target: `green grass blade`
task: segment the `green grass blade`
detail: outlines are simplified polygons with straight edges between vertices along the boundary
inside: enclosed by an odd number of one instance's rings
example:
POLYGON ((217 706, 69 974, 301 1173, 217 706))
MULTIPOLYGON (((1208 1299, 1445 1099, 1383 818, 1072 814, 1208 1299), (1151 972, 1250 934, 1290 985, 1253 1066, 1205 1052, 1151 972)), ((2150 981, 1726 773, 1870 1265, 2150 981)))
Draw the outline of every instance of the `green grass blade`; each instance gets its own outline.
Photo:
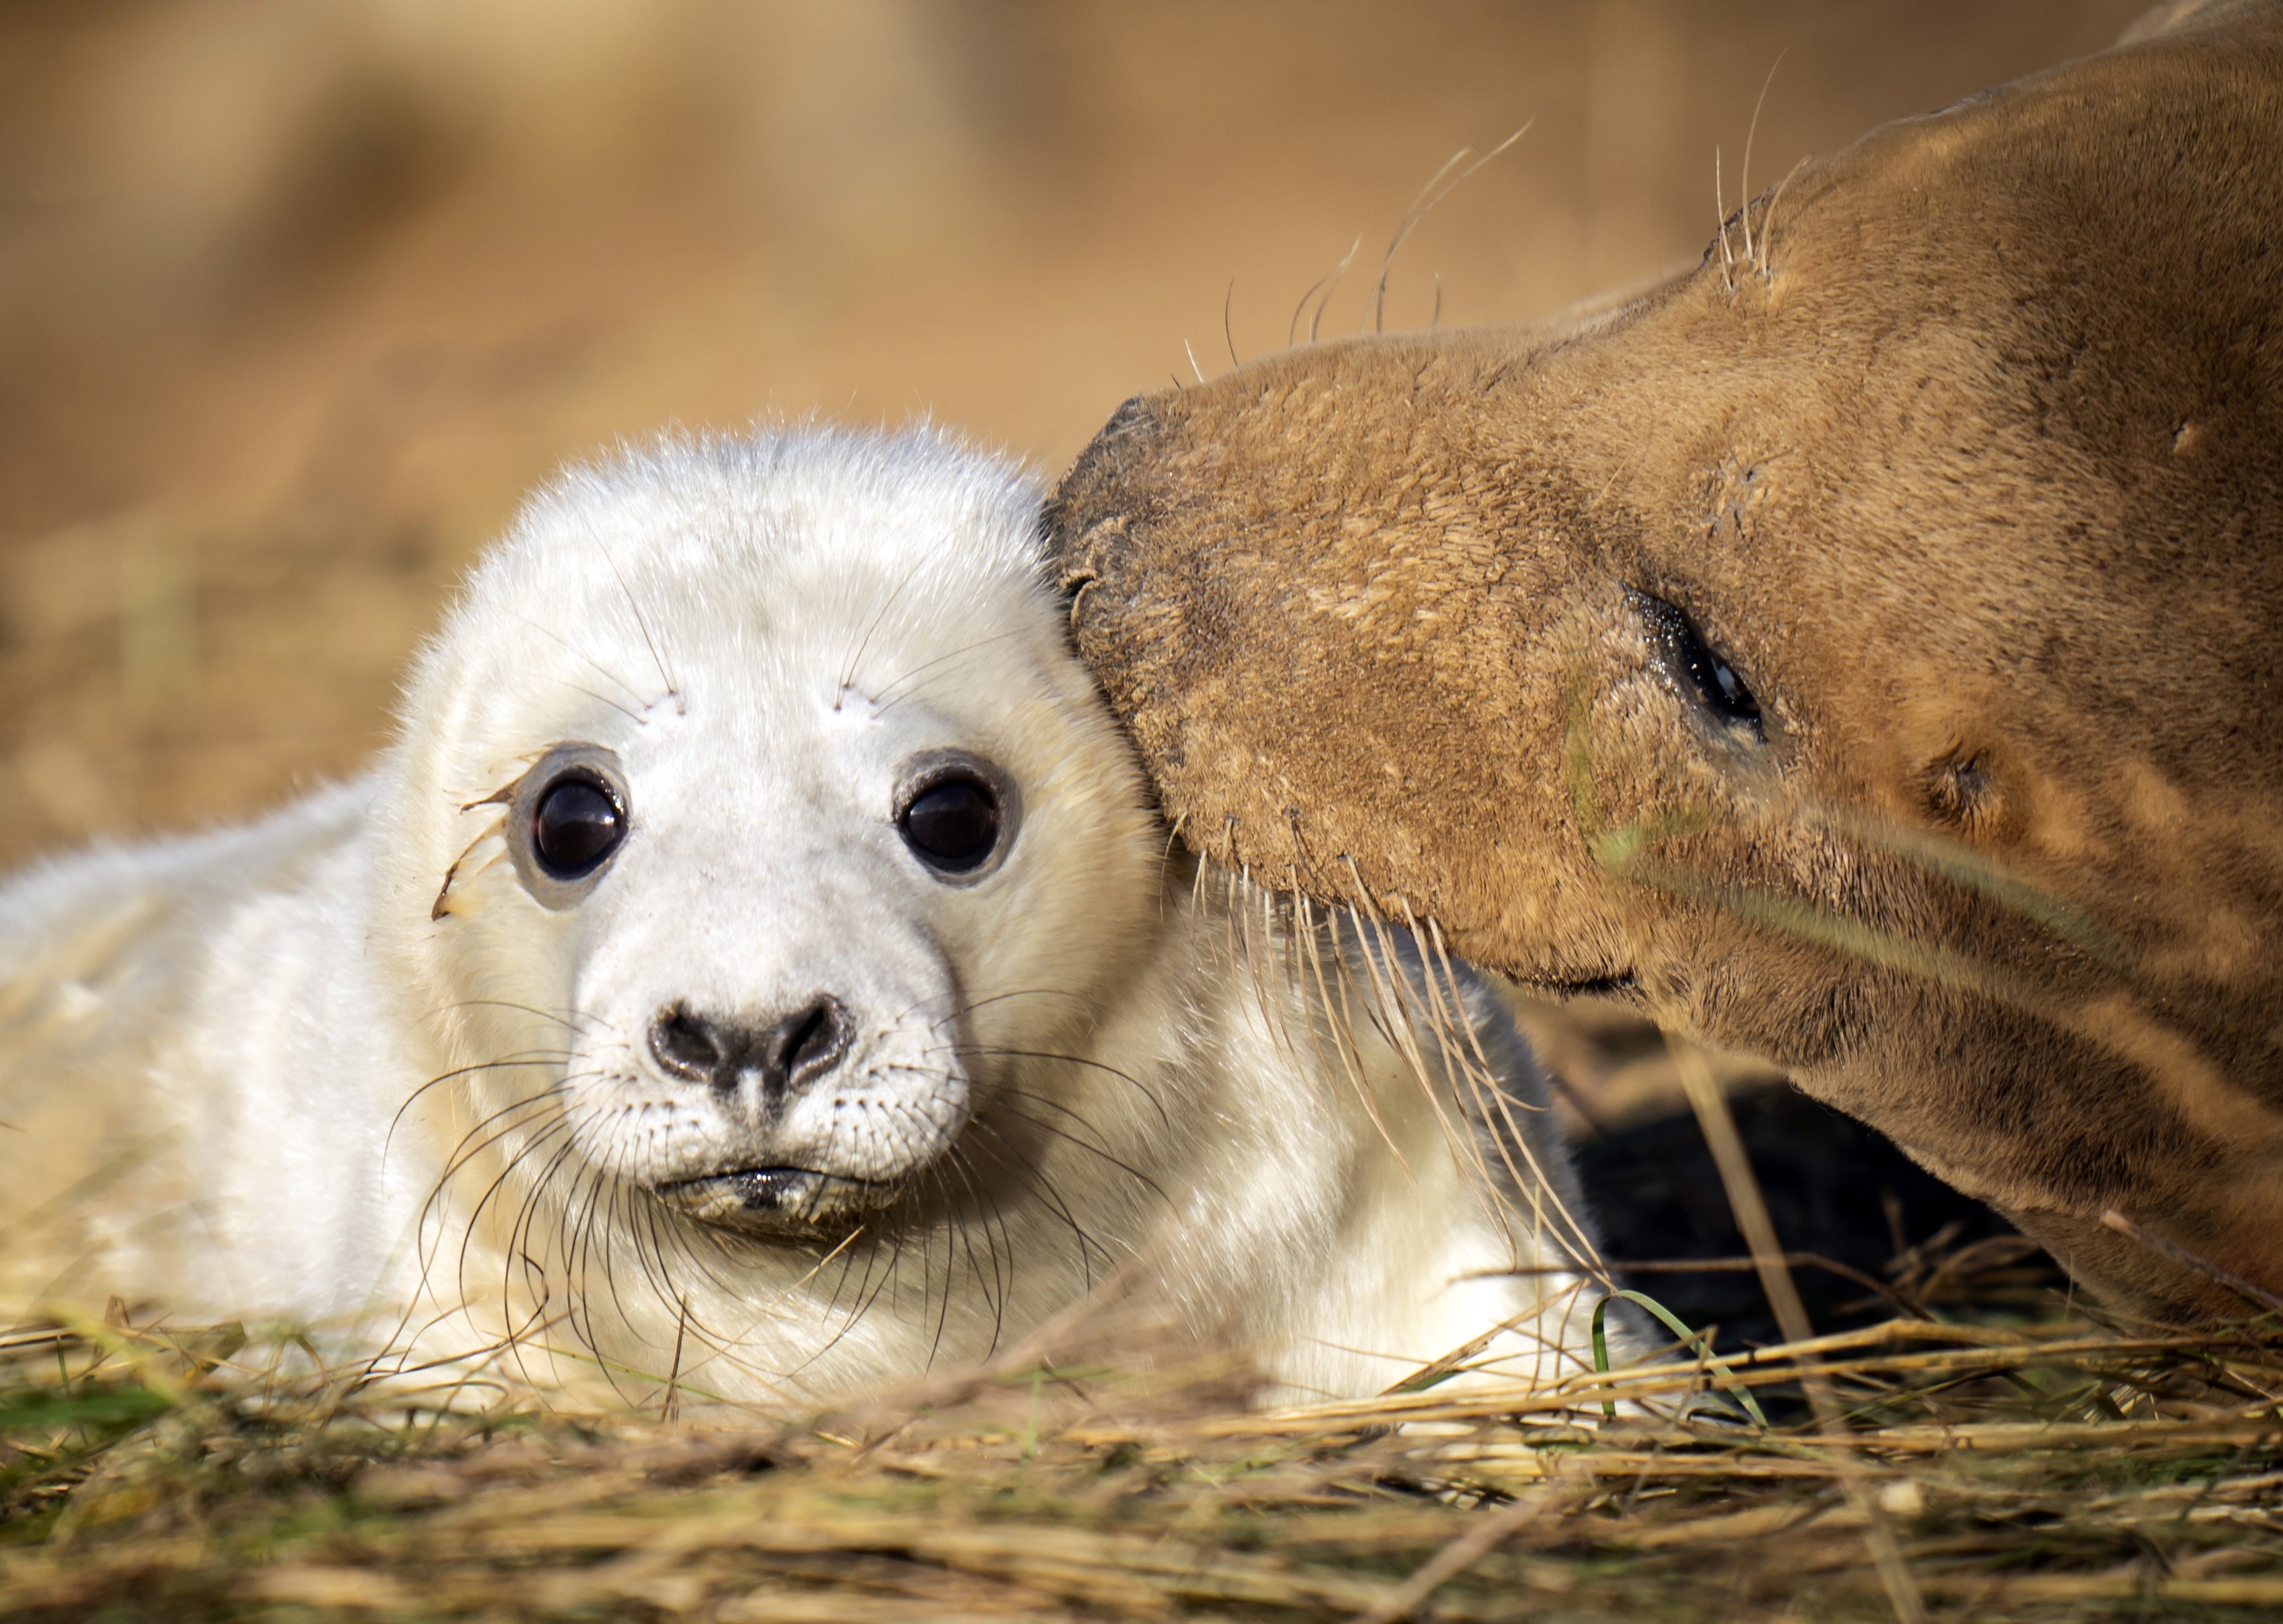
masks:
MULTIPOLYGON (((1762 1431, 1768 1430, 1770 1423, 1748 1388, 1738 1383, 1731 1368, 1711 1353, 1704 1333, 1694 1331, 1657 1301, 1642 1292, 1621 1288, 1598 1300, 1591 1317, 1591 1333, 1596 1374, 1608 1375, 1610 1370, 1605 1329, 1606 1310, 1609 1302, 1620 1297, 1648 1310, 1666 1326, 1688 1349, 1698 1354, 1714 1370, 1728 1392, 1762 1431)), ((1605 1395, 1601 1402, 1605 1418, 1615 1419, 1615 1404, 1605 1395)))

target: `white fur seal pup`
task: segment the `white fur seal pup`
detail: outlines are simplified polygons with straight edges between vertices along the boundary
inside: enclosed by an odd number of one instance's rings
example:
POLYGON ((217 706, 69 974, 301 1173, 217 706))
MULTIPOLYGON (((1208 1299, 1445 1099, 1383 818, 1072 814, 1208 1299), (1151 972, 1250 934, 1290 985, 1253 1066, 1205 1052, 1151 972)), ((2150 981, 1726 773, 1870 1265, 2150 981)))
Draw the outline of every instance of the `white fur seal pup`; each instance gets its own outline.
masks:
POLYGON ((602 1371, 620 1391, 793 1403, 988 1354, 1112 1278, 1192 1333, 1243 1345, 1284 1394, 1365 1394, 1507 1322, 1487 1356, 1522 1374, 1575 1368, 1586 1323, 1570 1270, 1592 1245, 1528 1056, 1487 988, 1391 930, 1282 916, 1263 896, 1171 864, 1129 748, 1064 642, 1063 607, 1043 581, 1036 490, 1018 472, 939 438, 806 429, 665 445, 560 479, 481 563, 408 684, 398 738, 369 775, 243 828, 72 858, 0 891, 0 1282, 14 1308, 119 1298, 188 1316, 285 1317, 407 1366, 503 1356, 543 1382, 602 1371))

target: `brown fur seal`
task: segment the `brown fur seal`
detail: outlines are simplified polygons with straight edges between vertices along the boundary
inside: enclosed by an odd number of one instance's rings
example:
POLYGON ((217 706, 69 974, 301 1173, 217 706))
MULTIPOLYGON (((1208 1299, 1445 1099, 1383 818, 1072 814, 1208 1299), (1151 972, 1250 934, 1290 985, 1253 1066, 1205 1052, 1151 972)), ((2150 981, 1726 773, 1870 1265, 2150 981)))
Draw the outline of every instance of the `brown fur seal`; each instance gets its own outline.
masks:
POLYGON ((1191 844, 1320 897, 1401 896, 1474 959, 1547 988, 1627 995, 1670 1027, 1781 1063, 1808 1090, 1889 1133, 1935 1171, 2006 1213, 2111 1300, 2150 1312, 2240 1312, 2221 1269, 2283 1292, 2283 7, 2170 5, 2108 52, 1879 130, 1740 210, 1695 270, 1609 314, 1567 325, 1374 339, 1289 352, 1122 409, 1064 480, 1052 513, 1075 632, 1191 844), (2206 1261, 2201 1269, 2103 1223, 2112 1210, 2206 1261))

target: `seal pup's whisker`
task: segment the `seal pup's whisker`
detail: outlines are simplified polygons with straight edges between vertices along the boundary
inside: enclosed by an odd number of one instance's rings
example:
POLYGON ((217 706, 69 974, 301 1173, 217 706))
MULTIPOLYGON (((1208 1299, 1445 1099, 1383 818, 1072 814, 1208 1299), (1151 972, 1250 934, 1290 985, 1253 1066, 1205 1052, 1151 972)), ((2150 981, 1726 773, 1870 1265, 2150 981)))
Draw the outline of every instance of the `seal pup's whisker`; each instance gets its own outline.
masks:
POLYGON ((392 1116, 384 1139, 383 1158, 385 1162, 391 1142, 406 1113, 431 1089, 464 1077, 495 1070, 523 1069, 565 1062, 573 1057, 574 1050, 528 1050, 518 1055, 455 1068, 428 1079, 411 1093, 392 1116))
POLYGON ((1098 1143, 1097 1147, 1109 1154, 1108 1140, 1084 1115, 1073 1108, 1037 1091, 1018 1089, 1002 1081, 986 1084, 980 1094, 981 1104, 986 1107, 990 1100, 1002 1097, 1023 1099, 1054 1112, 1094 1134, 1098 1143))
POLYGON ((1088 1143, 1085 1138, 1069 1132, 1041 1118, 1032 1116, 1014 1106, 1002 1105, 1001 1112, 1044 1133, 1071 1144, 1144 1185, 1162 1199, 1170 1202, 1171 1198, 1162 1185, 1140 1168, 1124 1159, 1088 1143))
MULTIPOLYGON (((1092 1236, 1050 1178, 1025 1164, 999 1127, 986 1120, 977 1120, 974 1130, 991 1138, 1002 1154, 996 1169, 1021 1183, 1024 1188, 1038 1195, 1051 1213, 1069 1230, 1077 1249, 1088 1289, 1092 1287, 1091 1257, 1098 1256, 1106 1268, 1115 1263, 1110 1250, 1092 1236)), ((1013 1264, 1011 1251, 1008 1261, 1010 1275, 1013 1264)), ((1003 1220, 999 1232, 1004 1237, 1003 1220)))
POLYGON ((1151 1106, 1166 1128, 1172 1127, 1169 1112, 1156 1092, 1130 1073, 1097 1058, 1063 1052, 968 1042, 957 1042, 923 1050, 922 1053, 952 1052, 961 1058, 1020 1058, 1066 1064, 1109 1075, 1128 1085, 1151 1106))
MULTIPOLYGON (((553 1105, 562 1097, 562 1083, 556 1083, 539 1095, 519 1101, 467 1131, 447 1155, 445 1166, 423 1204, 419 1218, 424 1232, 429 1223, 440 1219, 441 1206, 455 1179, 485 1152, 503 1141, 518 1136, 519 1123, 503 1128, 479 1144, 471 1144, 493 1123, 511 1113, 553 1105)), ((527 1137, 503 1169, 499 1170, 462 1228, 461 1244, 463 1261, 483 1208, 500 1183, 508 1177, 528 1148, 527 1137)), ((559 1109, 557 1118, 567 1123, 568 1109, 559 1109)))
MULTIPOLYGON (((504 1165, 496 1169, 469 1213, 467 1222, 462 1228, 457 1265, 463 1291, 470 1256, 483 1214, 495 1196, 508 1186, 526 1159, 544 1152, 549 1144, 561 1135, 560 1156, 567 1156, 575 1147, 568 1110, 557 1110, 552 1119, 534 1128, 532 1124, 516 1124, 519 1144, 504 1165)), ((431 1210, 440 1200, 452 1178, 473 1159, 474 1152, 448 1168, 430 1198, 431 1210)), ((504 1130, 482 1148, 510 1136, 510 1130, 504 1130)))

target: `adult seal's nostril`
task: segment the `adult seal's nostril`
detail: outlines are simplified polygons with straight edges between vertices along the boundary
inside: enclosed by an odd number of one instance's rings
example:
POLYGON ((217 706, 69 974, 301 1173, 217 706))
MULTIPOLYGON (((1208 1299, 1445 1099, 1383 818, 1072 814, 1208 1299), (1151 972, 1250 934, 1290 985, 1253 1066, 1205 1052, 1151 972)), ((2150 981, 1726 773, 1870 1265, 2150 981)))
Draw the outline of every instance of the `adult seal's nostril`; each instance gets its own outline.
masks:
POLYGON ((1098 438, 1104 441, 1113 441, 1154 426, 1156 418, 1148 396, 1137 394, 1122 402, 1099 433, 1098 438))
POLYGON ((1045 507, 1042 519, 1060 589, 1075 608, 1088 585, 1117 574, 1121 548, 1127 543, 1128 517, 1138 488, 1147 483, 1148 453, 1163 436, 1159 403, 1137 395, 1122 404, 1066 472, 1045 507))

